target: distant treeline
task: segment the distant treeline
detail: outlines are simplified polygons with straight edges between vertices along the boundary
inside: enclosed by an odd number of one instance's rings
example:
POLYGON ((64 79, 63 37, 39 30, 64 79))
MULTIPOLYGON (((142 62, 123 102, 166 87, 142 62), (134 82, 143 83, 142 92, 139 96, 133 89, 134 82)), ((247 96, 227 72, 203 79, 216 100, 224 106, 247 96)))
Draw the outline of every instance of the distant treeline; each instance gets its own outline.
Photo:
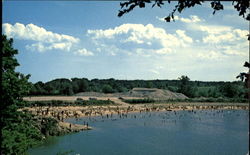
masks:
POLYGON ((72 95, 81 92, 98 92, 109 93, 126 92, 136 87, 147 88, 156 88, 170 90, 170 91, 182 93, 189 97, 212 97, 216 98, 219 97, 240 98, 244 98, 246 94, 245 92, 244 83, 240 81, 228 82, 213 82, 191 81, 187 76, 183 76, 176 80, 116 80, 112 78, 110 79, 95 79, 89 80, 85 78, 75 78, 69 79, 63 78, 57 79, 44 83, 40 81, 36 83, 32 84, 33 85, 29 95, 72 95))

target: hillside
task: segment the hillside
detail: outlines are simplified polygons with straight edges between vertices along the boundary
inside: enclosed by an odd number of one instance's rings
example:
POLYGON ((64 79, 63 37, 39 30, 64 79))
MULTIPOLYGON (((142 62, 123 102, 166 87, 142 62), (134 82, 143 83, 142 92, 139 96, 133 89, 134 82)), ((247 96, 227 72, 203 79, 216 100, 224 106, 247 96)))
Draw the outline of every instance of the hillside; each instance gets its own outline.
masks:
POLYGON ((132 97, 145 98, 149 98, 159 100, 176 99, 187 99, 188 97, 183 94, 179 93, 175 93, 171 91, 167 90, 160 89, 154 88, 133 88, 133 89, 127 92, 121 93, 109 93, 109 94, 94 92, 83 92, 75 94, 74 96, 83 96, 100 97, 132 97))

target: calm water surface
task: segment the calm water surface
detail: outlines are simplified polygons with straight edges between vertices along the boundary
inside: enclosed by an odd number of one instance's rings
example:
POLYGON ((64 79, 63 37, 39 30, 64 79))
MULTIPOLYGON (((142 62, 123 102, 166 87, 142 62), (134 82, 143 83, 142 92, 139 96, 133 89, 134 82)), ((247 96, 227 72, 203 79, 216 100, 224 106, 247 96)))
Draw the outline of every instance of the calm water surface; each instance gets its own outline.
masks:
POLYGON ((189 111, 179 111, 175 112, 171 111, 159 112, 150 112, 129 114, 126 116, 113 115, 112 117, 100 117, 82 118, 77 120, 73 119, 68 119, 69 122, 80 124, 88 123, 94 129, 92 130, 79 132, 49 139, 44 145, 29 150, 29 154, 34 155, 55 155, 59 152, 73 151, 70 155, 140 155, 167 155, 165 154, 175 155, 246 155, 248 151, 249 142, 249 112, 245 110, 198 110, 193 112, 189 111))

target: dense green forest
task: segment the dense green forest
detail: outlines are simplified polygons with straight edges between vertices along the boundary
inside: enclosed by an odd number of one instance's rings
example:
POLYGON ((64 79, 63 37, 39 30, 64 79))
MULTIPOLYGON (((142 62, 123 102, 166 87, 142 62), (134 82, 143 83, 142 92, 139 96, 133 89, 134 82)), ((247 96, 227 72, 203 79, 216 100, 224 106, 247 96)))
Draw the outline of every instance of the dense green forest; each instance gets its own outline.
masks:
POLYGON ((244 98, 245 94, 244 83, 240 81, 228 82, 210 82, 196 81, 192 81, 186 76, 182 76, 176 80, 117 80, 112 78, 110 79, 94 79, 90 80, 86 78, 77 78, 67 79, 65 78, 57 79, 44 83, 40 81, 36 83, 32 84, 32 88, 29 94, 30 95, 72 95, 81 92, 88 92, 92 91, 94 92, 113 93, 126 92, 136 87, 147 88, 153 88, 166 89, 175 92, 179 92, 184 94, 189 97, 215 97, 213 98, 219 97, 240 98, 244 98))
POLYGON ((0 154, 7 155, 21 155, 26 154, 27 149, 35 145, 39 144, 48 136, 58 135, 62 134, 56 129, 57 120, 52 118, 36 117, 28 113, 24 113, 17 110, 23 107, 27 104, 22 98, 27 95, 32 85, 28 80, 31 75, 25 75, 21 73, 15 71, 15 69, 19 64, 15 56, 19 51, 13 48, 13 39, 9 39, 4 35, 2 35, 2 48, 1 52, 2 62, 1 100, 0 108, 1 120, 1 149, 0 154))

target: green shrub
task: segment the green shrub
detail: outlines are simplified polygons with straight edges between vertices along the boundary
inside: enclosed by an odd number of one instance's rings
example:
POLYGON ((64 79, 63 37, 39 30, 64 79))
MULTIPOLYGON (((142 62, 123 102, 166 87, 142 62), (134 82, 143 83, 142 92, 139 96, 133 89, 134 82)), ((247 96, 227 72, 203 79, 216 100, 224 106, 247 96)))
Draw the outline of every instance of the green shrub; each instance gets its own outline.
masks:
POLYGON ((130 104, 134 104, 147 103, 153 103, 156 101, 153 99, 146 98, 144 99, 123 99, 123 101, 130 104))
POLYGON ((104 93, 114 93, 114 92, 113 88, 109 85, 107 85, 107 84, 103 86, 102 91, 104 93))
POLYGON ((70 101, 72 102, 68 101, 55 100, 47 101, 31 101, 26 103, 27 108, 28 107, 41 106, 78 106, 95 105, 105 105, 114 104, 114 102, 110 100, 84 100, 79 98, 78 97, 76 101, 70 101))
MULTIPOLYGON (((37 122, 33 120, 31 115, 19 112, 18 115, 17 119, 13 120, 11 124, 6 125, 2 130, 2 135, 1 140, 2 138, 1 148, 2 154, 9 155, 16 154, 21 155, 26 154, 27 149, 31 147, 40 143, 41 143, 42 138, 43 136, 40 131, 38 127, 37 122)), ((9 121, 11 120, 7 120, 5 121, 9 121)))

